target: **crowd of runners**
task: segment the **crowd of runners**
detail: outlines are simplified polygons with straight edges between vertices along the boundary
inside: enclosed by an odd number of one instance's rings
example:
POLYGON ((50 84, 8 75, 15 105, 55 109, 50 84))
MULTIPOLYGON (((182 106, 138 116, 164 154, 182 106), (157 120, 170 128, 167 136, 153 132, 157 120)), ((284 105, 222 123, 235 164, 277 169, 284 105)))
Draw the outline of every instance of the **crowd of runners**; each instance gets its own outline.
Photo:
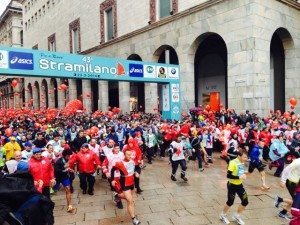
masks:
POLYGON ((184 182, 188 182, 187 172, 187 162, 191 160, 197 161, 199 173, 203 173, 207 167, 213 167, 214 159, 213 152, 221 152, 221 156, 228 164, 227 179, 228 199, 220 216, 222 223, 229 224, 227 213, 234 202, 236 194, 241 199, 241 203, 233 217, 240 225, 244 224, 241 214, 248 204, 247 194, 243 185, 244 180, 257 169, 261 177, 261 189, 266 191, 270 188, 267 183, 265 172, 266 168, 275 169, 274 174, 280 182, 280 186, 286 187, 291 196, 290 200, 276 195, 275 206, 283 205, 283 209, 278 213, 280 217, 291 220, 290 224, 299 224, 300 192, 299 182, 300 174, 300 161, 299 157, 300 139, 300 118, 292 112, 271 111, 267 117, 261 118, 255 114, 248 111, 238 114, 233 110, 227 110, 223 109, 218 112, 213 112, 208 109, 196 108, 187 113, 183 114, 182 121, 169 121, 161 119, 160 114, 149 114, 139 113, 123 114, 117 109, 105 113, 97 112, 91 114, 80 111, 67 114, 53 110, 36 111, 30 110, 17 111, 11 110, 1 111, 0 136, 0 168, 2 176, 27 171, 32 175, 35 188, 38 192, 50 199, 52 194, 63 188, 66 194, 67 212, 73 213, 75 208, 72 204, 71 194, 74 190, 73 181, 78 175, 82 194, 94 195, 95 176, 99 175, 109 183, 116 207, 123 208, 122 200, 127 201, 127 209, 134 225, 141 223, 135 215, 133 193, 142 194, 140 183, 142 169, 148 164, 152 164, 154 158, 167 158, 170 164, 170 179, 175 182, 178 178, 176 173, 180 165, 180 177, 184 182), (249 166, 245 168, 246 161, 249 166))

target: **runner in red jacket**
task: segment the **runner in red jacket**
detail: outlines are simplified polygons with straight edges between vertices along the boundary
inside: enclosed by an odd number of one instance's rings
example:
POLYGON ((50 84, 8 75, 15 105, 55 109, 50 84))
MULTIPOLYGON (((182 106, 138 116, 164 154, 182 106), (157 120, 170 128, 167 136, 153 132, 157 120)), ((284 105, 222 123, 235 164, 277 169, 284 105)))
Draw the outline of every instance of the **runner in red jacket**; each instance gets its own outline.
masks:
POLYGON ((50 199, 50 187, 54 186, 56 182, 54 176, 54 170, 51 163, 49 159, 41 155, 42 151, 40 148, 37 148, 33 149, 33 155, 29 161, 29 171, 32 175, 34 180, 34 183, 37 188, 37 190, 43 194, 50 199))
POLYGON ((69 164, 70 170, 74 170, 75 164, 76 162, 77 164, 79 173, 80 185, 83 194, 86 194, 88 187, 88 193, 89 195, 93 195, 95 181, 94 172, 95 174, 97 168, 101 168, 100 166, 100 162, 99 158, 94 152, 89 149, 89 145, 86 143, 84 144, 83 144, 79 152, 70 158, 69 164))
POLYGON ((140 224, 141 222, 136 218, 135 214, 133 197, 132 190, 134 189, 135 179, 135 175, 137 175, 137 172, 135 172, 135 164, 133 160, 132 159, 132 154, 131 156, 132 151, 130 149, 126 149, 128 150, 125 150, 125 158, 124 160, 120 162, 116 162, 111 171, 111 173, 112 185, 116 187, 116 186, 120 186, 121 188, 121 192, 117 193, 118 192, 114 192, 114 196, 116 203, 120 199, 125 199, 127 202, 127 208, 128 212, 132 219, 133 224, 136 225, 140 224), (114 178, 116 170, 120 172, 120 177, 119 181, 114 178))
POLYGON ((138 194, 139 194, 144 191, 140 188, 140 182, 141 166, 143 165, 142 154, 142 153, 138 145, 137 140, 133 138, 129 138, 128 140, 128 144, 124 146, 123 150, 124 154, 126 151, 130 151, 131 155, 131 159, 134 161, 135 165, 135 173, 136 171, 134 178, 135 187, 138 194))

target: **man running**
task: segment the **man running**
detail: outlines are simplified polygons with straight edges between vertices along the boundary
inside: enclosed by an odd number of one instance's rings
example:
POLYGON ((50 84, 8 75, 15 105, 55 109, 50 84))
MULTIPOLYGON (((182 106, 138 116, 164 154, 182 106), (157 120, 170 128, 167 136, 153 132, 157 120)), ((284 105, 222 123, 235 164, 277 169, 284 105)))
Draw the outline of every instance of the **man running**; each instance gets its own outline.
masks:
POLYGON ((247 154, 245 151, 240 151, 242 152, 238 152, 238 157, 230 162, 228 168, 227 174, 227 178, 229 179, 227 184, 228 194, 228 199, 221 214, 220 215, 220 220, 225 224, 230 224, 230 223, 227 217, 227 213, 232 205, 233 205, 235 199, 235 195, 237 194, 241 200, 241 204, 238 208, 237 213, 234 214, 233 218, 238 224, 243 225, 245 224, 243 220, 241 218, 241 214, 245 209, 245 208, 248 204, 248 199, 247 194, 243 186, 243 182, 247 177, 245 173, 245 169, 244 164, 247 160, 248 159, 247 154))
POLYGON ((171 160, 172 168, 171 180, 176 181, 177 181, 176 177, 176 173, 179 165, 181 166, 181 178, 185 181, 187 182, 188 180, 185 175, 186 175, 186 168, 187 170, 186 162, 184 154, 183 143, 180 135, 178 135, 175 141, 172 141, 170 147, 170 151, 169 149, 170 154, 172 154, 171 160))
POLYGON ((40 192, 44 195, 49 199, 50 199, 50 188, 52 188, 56 183, 56 181, 54 177, 54 171, 51 163, 49 159, 45 157, 42 156, 42 149, 38 148, 34 148, 33 151, 33 156, 30 158, 29 163, 29 171, 32 175, 34 180, 34 183, 38 190, 40 192))
POLYGON ((136 172, 135 171, 135 162, 132 160, 131 151, 132 150, 129 149, 125 150, 125 159, 121 162, 117 162, 111 171, 111 175, 112 185, 115 187, 119 187, 119 193, 115 193, 115 199, 119 198, 124 199, 127 201, 127 208, 128 212, 132 219, 132 223, 135 225, 141 224, 141 222, 136 218, 135 214, 133 196, 132 192, 134 189, 135 184, 134 179, 134 175, 138 173, 136 172), (120 181, 115 180, 115 173, 117 170, 120 171, 120 181))
POLYGON ((82 194, 86 194, 88 188, 88 194, 90 195, 94 195, 94 189, 95 179, 94 174, 96 170, 96 168, 101 168, 100 166, 100 162, 99 158, 94 152, 89 149, 89 145, 85 142, 81 147, 80 151, 72 157, 70 158, 69 162, 69 166, 72 172, 73 170, 74 172, 75 163, 77 163, 79 174, 80 183, 80 187, 82 190, 82 194))
POLYGON ((256 143, 253 148, 250 152, 250 161, 248 171, 250 174, 256 169, 258 170, 261 176, 262 184, 261 188, 262 190, 266 190, 270 189, 270 187, 266 185, 266 177, 264 169, 265 165, 262 163, 263 153, 263 149, 265 144, 263 141, 259 141, 257 145, 256 143))
POLYGON ((70 150, 63 150, 62 155, 55 163, 54 166, 54 172, 56 179, 56 188, 59 189, 59 185, 61 184, 64 186, 66 195, 67 205, 67 212, 71 213, 74 212, 75 208, 71 205, 71 188, 70 190, 71 185, 69 172, 68 167, 69 166, 68 162, 70 158, 70 156, 74 153, 70 150))
POLYGON ((275 207, 277 207, 277 209, 282 202, 286 203, 286 205, 283 209, 283 210, 278 213, 278 216, 285 219, 289 220, 292 218, 289 214, 288 211, 293 203, 293 202, 295 195, 295 191, 298 183, 300 179, 300 158, 299 158, 297 159, 296 159, 289 165, 284 169, 282 173, 280 187, 282 188, 286 187, 288 189, 290 196, 291 194, 292 199, 283 198, 278 196, 275 197, 275 207))
MULTIPOLYGON (((119 193, 120 190, 118 185, 113 185, 112 182, 113 181, 111 178, 111 171, 113 167, 118 162, 120 162, 124 160, 124 153, 120 151, 120 147, 118 143, 116 143, 111 154, 109 154, 102 164, 102 168, 103 172, 106 176, 108 179, 109 184, 110 182, 111 188, 111 189, 118 193, 119 193)), ((122 201, 118 199, 114 199, 115 202, 118 208, 122 209, 123 208, 122 201)), ((120 179, 120 175, 119 171, 115 171, 114 175, 114 179, 115 181, 119 181, 120 179)), ((116 184, 116 182, 113 183, 116 184)))

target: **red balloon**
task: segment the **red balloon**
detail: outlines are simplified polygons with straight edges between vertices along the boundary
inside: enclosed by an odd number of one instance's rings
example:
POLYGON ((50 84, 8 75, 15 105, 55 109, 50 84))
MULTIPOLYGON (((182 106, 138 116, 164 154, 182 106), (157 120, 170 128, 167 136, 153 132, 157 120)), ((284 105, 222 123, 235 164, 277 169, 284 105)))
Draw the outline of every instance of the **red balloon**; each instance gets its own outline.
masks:
POLYGON ((91 134, 94 135, 98 133, 99 132, 99 128, 95 126, 94 126, 90 128, 91 134))
POLYGON ((91 135, 91 131, 92 130, 88 129, 87 128, 86 133, 89 137, 91 135))
POLYGON ((297 101, 293 96, 292 99, 291 97, 289 101, 291 105, 292 106, 296 106, 297 105, 297 101))
POLYGON ((60 86, 61 90, 66 91, 68 87, 66 84, 61 84, 60 86))
POLYGON ((290 117, 290 113, 289 112, 285 112, 283 115, 283 117, 287 119, 288 118, 290 117))
POLYGON ((9 137, 13 134, 13 130, 11 128, 7 128, 5 131, 5 135, 8 137, 9 137))
POLYGON ((210 105, 206 105, 205 109, 208 111, 211 109, 210 105))
POLYGON ((16 79, 14 79, 11 84, 12 87, 15 88, 17 86, 18 82, 16 79))

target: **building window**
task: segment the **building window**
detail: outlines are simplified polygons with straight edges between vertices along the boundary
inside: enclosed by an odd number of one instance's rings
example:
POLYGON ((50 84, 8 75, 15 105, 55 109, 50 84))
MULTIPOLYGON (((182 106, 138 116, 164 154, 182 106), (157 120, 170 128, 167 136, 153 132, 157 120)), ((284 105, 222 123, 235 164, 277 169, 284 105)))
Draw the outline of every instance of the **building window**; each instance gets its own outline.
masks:
POLYGON ((29 29, 28 28, 28 25, 26 21, 25 23, 25 30, 29 29))
POLYGON ((52 35, 48 37, 48 50, 51 51, 56 51, 56 38, 55 33, 53 34, 52 35))
POLYGON ((38 15, 39 14, 35 13, 35 18, 36 22, 38 19, 38 15))
POLYGON ((100 26, 101 42, 99 43, 104 43, 104 42, 112 39, 117 37, 117 5, 116 0, 107 0, 100 4, 100 26))
POLYGON ((38 13, 39 18, 41 18, 41 8, 40 10, 39 8, 38 13))
POLYGON ((75 53, 79 52, 79 32, 77 28, 75 29, 73 29, 72 32, 72 44, 73 42, 72 48, 72 52, 75 53))
POLYGON ((69 24, 69 30, 70 48, 70 52, 73 53, 77 53, 81 51, 81 44, 80 27, 80 19, 78 18, 69 24))
POLYGON ((45 14, 45 5, 43 5, 42 10, 44 16, 45 14))
POLYGON ((107 10, 106 9, 105 15, 106 13, 106 18, 105 16, 106 21, 105 26, 106 24, 106 33, 107 41, 113 39, 113 15, 112 8, 111 8, 107 10))
POLYGON ((178 0, 150 0, 150 18, 149 23, 152 23, 157 21, 157 19, 160 19, 174 14, 178 12, 178 0))
POLYGON ((23 45, 23 30, 21 30, 20 33, 20 43, 22 47, 23 45))
POLYGON ((25 14, 27 11, 27 6, 25 4, 25 14))
POLYGON ((47 4, 47 8, 50 9, 50 1, 48 1, 47 4))
POLYGON ((159 18, 163 18, 169 16, 171 11, 171 0, 160 0, 158 1, 159 7, 159 18))

